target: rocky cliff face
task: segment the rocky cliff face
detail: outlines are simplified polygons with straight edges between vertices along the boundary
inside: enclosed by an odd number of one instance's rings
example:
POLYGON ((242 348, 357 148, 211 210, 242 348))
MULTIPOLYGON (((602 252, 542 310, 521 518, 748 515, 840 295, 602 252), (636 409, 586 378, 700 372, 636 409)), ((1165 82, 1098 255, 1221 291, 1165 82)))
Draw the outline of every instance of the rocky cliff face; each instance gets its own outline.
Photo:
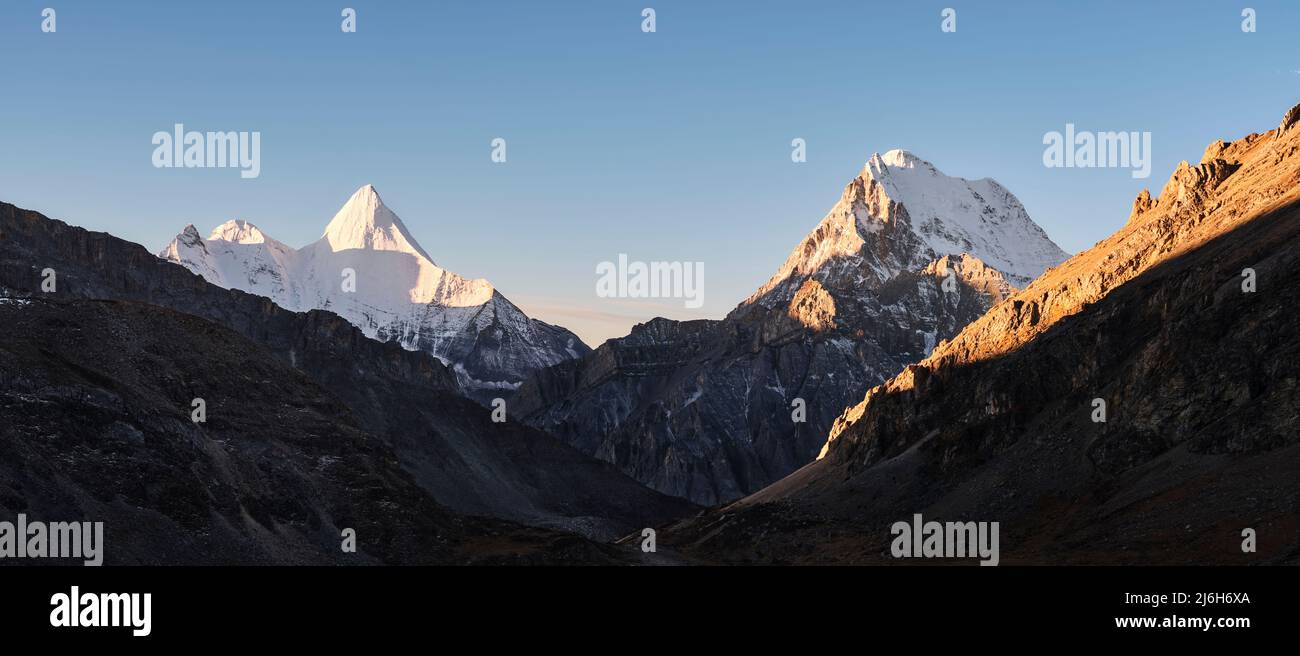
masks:
POLYGON ((508 397, 526 375, 537 369, 581 356, 591 350, 567 329, 529 318, 486 280, 465 278, 438 266, 369 184, 357 191, 333 217, 319 240, 298 250, 275 240, 247 221, 230 221, 214 229, 206 240, 190 225, 159 253, 159 257, 182 265, 216 285, 268 297, 281 307, 296 311, 328 309, 362 329, 367 336, 431 354, 452 367, 465 393, 485 403, 495 397, 508 397))
POLYGON ((285 365, 298 369, 349 409, 358 428, 385 441, 417 484, 436 502, 458 512, 485 515, 607 539, 688 510, 689 505, 648 490, 614 469, 540 432, 514 422, 494 423, 487 409, 461 395, 456 375, 431 355, 371 339, 347 321, 329 311, 289 312, 263 297, 213 285, 182 267, 156 258, 137 245, 100 233, 92 233, 0 202, 0 286, 13 295, 62 299, 104 299, 132 301, 186 313, 228 328, 266 350, 285 365), (56 292, 46 293, 40 290, 46 268, 55 272, 56 292))
POLYGON ((527 421, 616 466, 653 488, 703 504, 718 504, 754 492, 809 462, 817 454, 834 419, 868 389, 928 353, 1013 290, 1013 281, 1026 281, 1066 257, 1029 218, 1013 195, 991 180, 970 181, 946 176, 910 153, 893 151, 872 158, 830 211, 765 285, 721 321, 678 322, 658 319, 636 327, 628 337, 608 341, 587 357, 539 372, 522 386, 512 405, 527 421), (985 264, 985 257, 998 261, 1005 271, 985 264))
POLYGON ((1291 110, 1279 129, 1209 146, 1199 164, 1181 164, 1156 198, 1140 193, 1125 227, 1008 298, 919 363, 870 391, 836 421, 822 459, 723 511, 678 525, 675 536, 686 549, 707 558, 824 562, 889 561, 889 525, 917 513, 936 520, 1001 522, 1003 562, 1259 563, 1295 561, 1300 551, 1295 510, 1300 501, 1300 442, 1297 438, 1300 370, 1294 309, 1300 301, 1300 138, 1291 110), (1242 552, 1243 529, 1258 532, 1258 552, 1242 552))

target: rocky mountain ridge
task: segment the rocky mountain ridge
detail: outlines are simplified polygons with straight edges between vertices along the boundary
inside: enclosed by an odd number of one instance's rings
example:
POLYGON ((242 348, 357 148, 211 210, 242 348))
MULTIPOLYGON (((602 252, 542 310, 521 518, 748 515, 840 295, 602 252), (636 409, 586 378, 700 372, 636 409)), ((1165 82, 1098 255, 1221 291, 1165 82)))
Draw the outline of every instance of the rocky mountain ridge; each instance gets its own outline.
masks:
POLYGON ((675 524, 664 540, 695 558, 728 562, 891 562, 889 526, 916 513, 941 521, 998 521, 1002 528, 1002 563, 1193 563, 1244 564, 1296 562, 1300 549, 1296 519, 1300 449, 1294 429, 1300 395, 1295 309, 1300 299, 1300 133, 1293 108, 1277 130, 1209 144, 1199 164, 1180 163, 1156 199, 1139 193, 1127 224, 1105 240, 1050 271, 969 325, 923 360, 870 391, 836 421, 821 459, 729 507, 675 524), (1258 535, 1257 550, 1242 549, 1246 529, 1258 535))
POLYGON ((135 302, 182 312, 230 329, 303 373, 349 410, 358 428, 385 442, 423 491, 437 503, 459 513, 482 515, 608 539, 663 518, 691 510, 689 505, 650 491, 613 469, 536 430, 512 421, 494 423, 488 409, 462 396, 456 374, 431 355, 371 339, 348 321, 328 311, 290 312, 266 297, 222 288, 180 266, 154 257, 141 247, 103 233, 91 232, 0 202, 0 284, 10 295, 135 302), (41 291, 46 268, 55 273, 56 292, 41 291))
POLYGON ((873 156, 859 175, 847 184, 840 198, 768 282, 721 321, 675 322, 660 318, 637 326, 628 337, 609 341, 584 358, 539 371, 523 384, 513 403, 525 420, 606 461, 655 489, 707 505, 733 500, 768 485, 815 458, 834 419, 867 389, 921 358, 1012 291, 1014 280, 1024 280, 1066 257, 1029 218, 1016 198, 992 180, 969 181, 943 175, 927 162, 901 150, 873 156), (984 256, 1003 263, 1010 275, 984 263, 984 256))

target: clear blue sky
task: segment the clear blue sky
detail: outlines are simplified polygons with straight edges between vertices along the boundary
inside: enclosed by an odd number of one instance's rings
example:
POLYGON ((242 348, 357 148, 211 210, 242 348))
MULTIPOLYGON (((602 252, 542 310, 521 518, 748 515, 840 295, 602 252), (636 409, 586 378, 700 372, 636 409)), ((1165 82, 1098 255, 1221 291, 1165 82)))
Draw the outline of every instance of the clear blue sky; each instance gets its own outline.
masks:
POLYGON ((606 0, 543 2, 90 2, 5 0, 0 9, 0 198, 88 228, 107 231, 157 251, 188 222, 205 231, 230 218, 246 218, 294 247, 316 240, 334 211, 362 184, 373 183, 439 264, 470 277, 485 277, 532 314, 572 327, 591 343, 657 314, 690 318, 680 303, 613 301, 595 297, 595 264, 627 252, 633 259, 705 261, 705 316, 721 316, 766 279, 834 201, 872 152, 906 147, 953 175, 996 178, 1020 197, 1034 219, 1067 251, 1085 249, 1123 224, 1133 197, 1145 185, 1159 189, 1179 159, 1197 160, 1209 141, 1270 129, 1300 96, 1300 7, 1294 2, 980 2, 813 2, 606 0), (1134 181, 1125 169, 1044 169, 1042 135, 1071 121, 1081 129, 1152 131, 1154 156, 1151 179, 1134 181), (262 176, 244 181, 234 170, 153 168, 151 135, 178 122, 199 130, 254 130, 262 132, 262 176), (792 164, 789 143, 796 136, 808 140, 808 163, 792 164), (509 163, 491 164, 489 141, 507 138, 509 163), (41 8, 57 9, 58 33, 40 33, 41 8), (339 31, 343 6, 358 10, 358 33, 339 31), (1240 31, 1242 6, 1258 10, 1258 32, 1240 31), (942 8, 958 11, 958 32, 940 33, 942 8), (641 33, 641 8, 657 10, 657 33, 641 33))

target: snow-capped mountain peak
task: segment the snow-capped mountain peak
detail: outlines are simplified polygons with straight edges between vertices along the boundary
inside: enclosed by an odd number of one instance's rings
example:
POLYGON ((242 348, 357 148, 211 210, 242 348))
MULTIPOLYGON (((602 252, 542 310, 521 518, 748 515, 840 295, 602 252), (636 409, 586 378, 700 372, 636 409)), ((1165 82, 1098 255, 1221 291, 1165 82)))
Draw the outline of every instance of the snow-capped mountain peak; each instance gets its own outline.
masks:
POLYGON ((334 216, 320 239, 297 250, 273 239, 248 221, 229 221, 217 227, 205 241, 191 224, 157 255, 182 265, 215 284, 262 295, 291 310, 329 309, 375 338, 395 341, 408 349, 426 351, 453 365, 464 389, 496 394, 514 387, 530 371, 584 354, 588 349, 577 337, 562 328, 531 319, 482 279, 469 279, 437 266, 394 212, 385 205, 371 184, 358 189, 334 216))
POLYGON ((267 242, 267 236, 254 225, 246 221, 240 220, 230 220, 214 229, 208 237, 209 241, 223 241, 241 244, 258 244, 267 242))
POLYGON ((929 162, 907 151, 894 149, 882 155, 873 154, 864 168, 861 177, 868 188, 872 182, 879 185, 889 200, 903 206, 911 223, 911 229, 933 253, 924 255, 930 260, 947 255, 971 254, 1012 278, 1019 285, 1024 285, 1047 269, 1065 260, 1068 255, 1053 243, 1039 226, 1031 220, 1020 201, 1008 190, 990 178, 971 180, 945 175, 929 162))
POLYGON ((188 244, 192 244, 196 242, 201 242, 202 238, 196 227, 192 224, 187 224, 183 229, 179 236, 180 237, 184 238, 183 241, 188 244))
POLYGON ((336 214, 327 226, 322 238, 334 252, 356 249, 401 252, 420 256, 432 263, 432 259, 415 240, 400 219, 383 202, 373 185, 367 184, 356 191, 336 214))
POLYGON ((925 168, 932 172, 937 171, 931 163, 906 150, 898 149, 891 149, 884 154, 874 153, 868 161, 867 168, 877 170, 887 167, 902 168, 925 168))
POLYGON ((871 155, 858 176, 847 184, 840 199, 788 258, 778 272, 747 301, 790 299, 808 277, 816 278, 821 284, 845 290, 875 288, 904 272, 922 270, 927 264, 946 256, 971 255, 1004 275, 1019 288, 1068 257, 1029 216, 1015 195, 990 178, 971 180, 945 175, 929 162, 908 151, 897 149, 871 155))

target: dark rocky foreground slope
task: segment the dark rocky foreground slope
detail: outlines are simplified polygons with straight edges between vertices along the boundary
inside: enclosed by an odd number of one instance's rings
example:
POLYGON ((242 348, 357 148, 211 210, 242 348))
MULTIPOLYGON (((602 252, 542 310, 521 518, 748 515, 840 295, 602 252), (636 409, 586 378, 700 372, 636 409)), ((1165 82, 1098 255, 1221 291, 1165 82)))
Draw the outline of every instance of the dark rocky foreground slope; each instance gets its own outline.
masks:
POLYGON ((644 488, 607 464, 584 455, 537 430, 513 423, 493 423, 489 410, 460 395, 454 376, 432 356, 366 338, 361 332, 333 313, 316 311, 301 314, 286 311, 265 298, 214 286, 179 266, 159 260, 139 246, 102 233, 93 233, 5 204, 0 204, 0 285, 12 294, 55 299, 116 299, 168 308, 225 326, 259 346, 279 362, 299 370, 346 408, 358 429, 383 440, 416 483, 436 502, 456 512, 490 516, 607 539, 690 511, 690 505, 644 488), (45 268, 56 272, 56 292, 44 293, 40 288, 45 268))
POLYGON ((453 513, 433 501, 402 468, 390 444, 360 429, 349 408, 302 372, 234 332, 206 320, 141 303, 33 298, 0 298, 0 323, 6 332, 0 350, 0 516, 10 522, 21 512, 34 521, 91 521, 104 522, 104 564, 217 564, 556 563, 619 562, 618 552, 576 536, 453 513), (206 423, 190 421, 195 397, 206 402, 206 423), (342 530, 356 530, 356 553, 344 553, 342 530))
POLYGON ((836 423, 825 457, 758 493, 705 516, 681 521, 660 539, 696 559, 729 562, 898 562, 890 555, 890 525, 920 512, 928 521, 1000 521, 1002 563, 1300 563, 1300 346, 1300 129, 1297 106, 1276 130, 1210 146, 1198 165, 1180 165, 1156 200, 1142 192, 1125 227, 997 306, 925 360, 871 391, 836 423), (1257 552, 1242 552, 1245 529, 1257 532, 1257 552), (1094 422, 1095 398, 1106 402, 1106 422, 1094 422), (1255 292, 1242 288, 1253 271, 1255 292))

